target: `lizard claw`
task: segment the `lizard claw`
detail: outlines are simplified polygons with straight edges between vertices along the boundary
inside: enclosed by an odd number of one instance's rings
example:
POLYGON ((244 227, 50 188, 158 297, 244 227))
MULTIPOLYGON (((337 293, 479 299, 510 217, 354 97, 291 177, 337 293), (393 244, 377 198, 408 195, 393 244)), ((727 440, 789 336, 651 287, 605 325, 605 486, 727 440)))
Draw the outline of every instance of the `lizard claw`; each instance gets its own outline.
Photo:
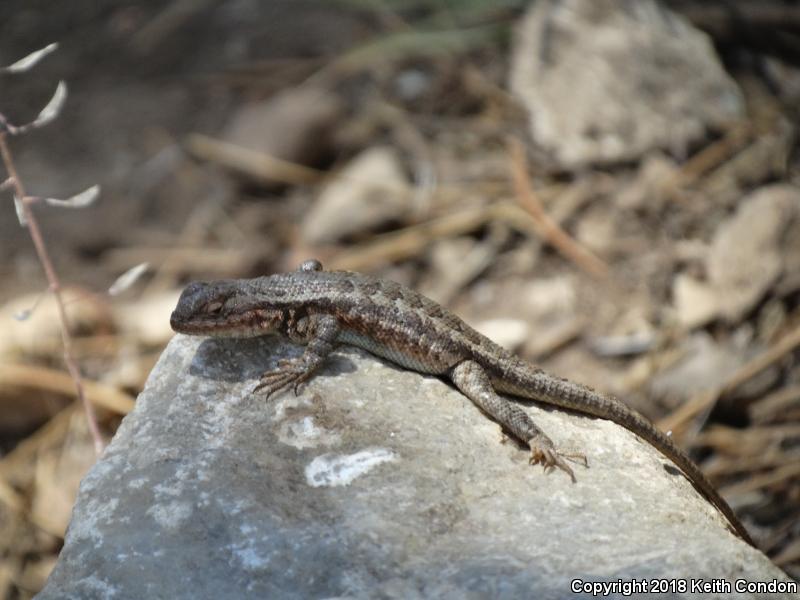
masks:
POLYGON ((278 367, 275 370, 264 373, 261 377, 259 383, 253 391, 257 393, 263 391, 267 400, 274 394, 291 385, 296 396, 299 392, 300 385, 311 375, 312 369, 309 369, 302 359, 296 360, 283 359, 278 363, 278 367))
POLYGON ((569 475, 574 484, 576 479, 573 471, 562 457, 569 458, 582 458, 585 465, 588 466, 588 462, 583 454, 562 454, 556 450, 551 440, 543 435, 538 435, 528 441, 531 452, 529 464, 542 464, 546 473, 552 472, 555 468, 559 468, 569 475))

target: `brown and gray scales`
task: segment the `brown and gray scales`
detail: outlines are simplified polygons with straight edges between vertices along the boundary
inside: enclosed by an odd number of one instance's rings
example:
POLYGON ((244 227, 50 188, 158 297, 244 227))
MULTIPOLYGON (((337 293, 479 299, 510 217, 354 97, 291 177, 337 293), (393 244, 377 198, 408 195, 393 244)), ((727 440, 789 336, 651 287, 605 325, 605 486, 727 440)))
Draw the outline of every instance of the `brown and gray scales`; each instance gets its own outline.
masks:
POLYGON ((301 357, 281 362, 278 368, 263 375, 257 388, 269 396, 291 385, 296 391, 340 344, 354 345, 414 371, 449 377, 457 388, 531 450, 530 463, 564 470, 575 481, 574 474, 552 442, 521 408, 500 396, 498 392, 535 400, 609 420, 631 430, 672 460, 686 475, 696 489, 726 516, 736 533, 754 546, 743 525, 695 464, 647 419, 617 400, 579 384, 549 374, 506 351, 435 302, 399 284, 356 273, 323 271, 320 262, 310 259, 293 272, 252 279, 191 283, 184 291, 171 318, 172 329, 181 333, 222 337, 251 337, 277 333, 307 347, 301 357))

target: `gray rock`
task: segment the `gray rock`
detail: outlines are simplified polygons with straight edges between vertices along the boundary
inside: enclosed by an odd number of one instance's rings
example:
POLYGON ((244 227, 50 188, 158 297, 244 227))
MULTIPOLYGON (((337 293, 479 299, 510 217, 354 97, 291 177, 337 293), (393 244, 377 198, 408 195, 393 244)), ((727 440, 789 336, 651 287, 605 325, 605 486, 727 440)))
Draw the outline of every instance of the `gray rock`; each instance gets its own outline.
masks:
POLYGON ((721 127, 744 114, 744 105, 741 93, 734 81, 725 73, 707 36, 654 0, 553 0, 548 2, 536 2, 520 26, 512 58, 510 77, 511 88, 529 110, 532 136, 565 169, 581 168, 587 165, 637 159, 648 150, 661 148, 680 155, 686 152, 688 145, 703 136, 709 127, 721 127))
POLYGON ((729 533, 721 517, 656 451, 612 423, 530 406, 529 410, 564 451, 586 451, 592 468, 578 468, 576 485, 560 472, 548 477, 527 463, 527 452, 512 443, 500 445, 498 429, 463 396, 441 380, 398 369, 356 350, 341 350, 297 396, 287 392, 267 402, 250 394, 259 373, 300 350, 261 339, 214 340, 176 336, 167 347, 131 414, 124 421, 111 445, 83 482, 59 561, 39 598, 422 598, 568 598, 572 579, 589 581, 671 578, 785 580, 785 575, 762 554, 729 533))

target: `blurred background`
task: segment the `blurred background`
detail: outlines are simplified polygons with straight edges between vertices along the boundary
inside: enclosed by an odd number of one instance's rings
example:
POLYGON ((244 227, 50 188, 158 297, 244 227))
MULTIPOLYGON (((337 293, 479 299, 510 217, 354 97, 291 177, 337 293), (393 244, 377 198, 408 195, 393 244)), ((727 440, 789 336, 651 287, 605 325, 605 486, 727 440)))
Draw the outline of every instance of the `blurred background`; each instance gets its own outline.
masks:
MULTIPOLYGON (((496 341, 553 372, 619 396, 672 434, 699 463, 768 555, 792 577, 800 579, 800 193, 796 132, 800 94, 800 3, 775 0, 677 1, 633 0, 389 0, 75 1, 4 0, 0 32, 0 66, 56 41, 61 46, 28 73, 0 75, 0 113, 15 124, 33 120, 63 79, 70 93, 57 121, 8 141, 29 195, 63 198, 100 183, 98 202, 86 208, 34 208, 62 284, 76 356, 105 439, 110 439, 172 335, 168 320, 182 286, 194 279, 251 277, 291 269, 312 256, 328 267, 373 273, 405 283, 449 307, 496 341), (149 265, 145 274, 119 291, 118 277, 141 262, 149 265)), ((19 227, 11 192, 6 190, 0 238, 0 599, 29 598, 42 586, 58 555, 79 481, 96 459, 84 416, 64 365, 59 320, 27 229, 19 227)))

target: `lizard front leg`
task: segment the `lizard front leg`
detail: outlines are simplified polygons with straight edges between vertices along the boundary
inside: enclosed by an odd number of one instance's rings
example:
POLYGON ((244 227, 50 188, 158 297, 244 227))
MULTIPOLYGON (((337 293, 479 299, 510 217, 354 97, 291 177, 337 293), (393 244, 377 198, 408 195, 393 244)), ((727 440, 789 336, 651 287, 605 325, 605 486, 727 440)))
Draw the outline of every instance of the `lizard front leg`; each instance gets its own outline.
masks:
POLYGON ((529 445, 531 451, 530 464, 542 464, 546 471, 557 467, 565 471, 575 483, 575 477, 572 470, 563 459, 563 455, 556 450, 553 443, 545 433, 535 425, 529 416, 522 409, 503 398, 496 393, 487 374, 477 362, 470 360, 465 360, 452 369, 450 376, 457 388, 519 440, 529 445))
POLYGON ((330 315, 311 315, 300 320, 288 333, 292 341, 306 344, 306 349, 300 357, 280 361, 276 369, 265 373, 261 376, 259 384, 255 387, 255 392, 265 392, 266 399, 288 386, 292 385, 296 394, 300 385, 310 377, 316 369, 320 367, 333 350, 337 347, 340 328, 337 319, 330 315))

